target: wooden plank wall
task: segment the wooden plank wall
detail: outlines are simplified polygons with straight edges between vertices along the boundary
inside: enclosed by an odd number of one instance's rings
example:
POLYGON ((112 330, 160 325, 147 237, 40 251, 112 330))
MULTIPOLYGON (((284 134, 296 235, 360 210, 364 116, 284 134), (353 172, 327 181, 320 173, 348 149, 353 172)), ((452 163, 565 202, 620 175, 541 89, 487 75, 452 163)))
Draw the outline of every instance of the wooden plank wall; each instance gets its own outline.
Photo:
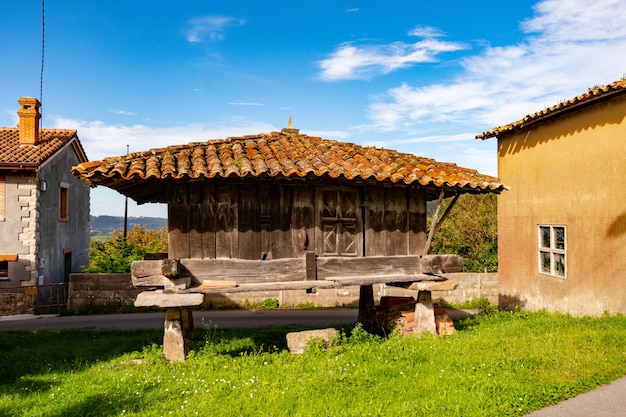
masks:
MULTIPOLYGON (((316 247, 321 229, 315 223, 320 220, 319 202, 316 209, 316 188, 302 184, 238 183, 234 181, 175 184, 170 188, 168 197, 169 257, 173 259, 246 259, 253 260, 295 258, 304 257, 307 251, 315 251, 319 256, 321 249, 316 247)), ((364 230, 360 234, 365 240, 362 244, 365 256, 419 255, 424 247, 426 236, 426 208, 425 195, 421 190, 409 188, 373 186, 360 187, 363 196, 362 211, 358 216, 364 230)))
POLYGON ((411 188, 371 186, 365 186, 365 256, 419 255, 424 247, 426 236, 426 202, 424 192, 411 188))

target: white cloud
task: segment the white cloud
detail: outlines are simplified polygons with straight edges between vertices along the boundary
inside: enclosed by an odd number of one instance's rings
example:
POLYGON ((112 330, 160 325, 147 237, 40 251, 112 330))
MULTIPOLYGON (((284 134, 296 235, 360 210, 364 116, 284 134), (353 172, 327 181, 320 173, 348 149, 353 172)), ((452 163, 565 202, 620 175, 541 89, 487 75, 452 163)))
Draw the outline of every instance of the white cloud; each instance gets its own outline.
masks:
POLYGON ((364 45, 360 46, 353 43, 343 43, 327 58, 317 63, 322 70, 318 78, 324 81, 353 80, 358 79, 369 79, 375 76, 388 73, 420 63, 433 62, 437 60, 437 56, 442 53, 458 51, 467 47, 460 43, 442 41, 435 38, 443 36, 441 32, 435 29, 427 27, 418 27, 409 32, 409 36, 417 36, 424 39, 414 43, 395 42, 387 44, 375 45, 364 45))
POLYGON ((236 100, 234 100, 229 102, 230 105, 241 106, 265 106, 265 104, 257 102, 242 101, 236 100))
POLYGON ((523 118, 527 114, 532 113, 585 92, 587 88, 597 84, 605 84, 620 78, 626 70, 626 29, 626 9, 619 0, 600 0, 592 2, 584 0, 544 0, 535 5, 535 16, 519 24, 526 38, 518 44, 502 47, 488 47, 479 54, 467 56, 461 61, 461 72, 452 83, 416 86, 406 83, 391 89, 368 106, 368 115, 372 122, 370 128, 380 130, 411 129, 433 122, 455 123, 487 129, 523 118))
POLYGON ((428 26, 417 26, 409 32, 409 36, 413 36, 425 38, 431 38, 442 37, 446 34, 440 30, 436 28, 428 26))
POLYGON ((224 16, 203 16, 192 19, 188 22, 190 26, 186 33, 186 39, 192 43, 197 43, 202 41, 206 36, 212 41, 217 41, 222 40, 224 36, 224 32, 227 27, 240 26, 246 23, 244 19, 224 16))
POLYGON ((326 130, 317 130, 305 131, 307 132, 301 130, 300 134, 301 133, 311 136, 315 136, 320 137, 325 139, 338 140, 344 140, 350 137, 351 135, 348 131, 344 131, 332 130, 334 131, 326 130))
POLYGON ((405 139, 394 141, 394 143, 405 144, 428 143, 435 143, 456 142, 463 141, 474 138, 474 134, 470 133, 459 133, 461 134, 446 135, 442 135, 424 136, 405 139))
POLYGON ((220 123, 210 124, 194 123, 170 127, 154 128, 139 124, 133 125, 108 125, 100 121, 85 121, 56 117, 54 121, 54 127, 66 129, 76 129, 81 142, 90 160, 100 160, 110 156, 126 154, 126 145, 130 147, 130 152, 139 152, 151 149, 183 144, 191 142, 201 142, 213 139, 223 139, 231 136, 246 135, 253 133, 263 133, 277 130, 274 126, 268 123, 254 121, 241 118, 229 118, 220 123))
POLYGON ((123 115, 132 116, 137 114, 138 113, 128 111, 121 109, 109 109, 109 111, 116 114, 123 115))

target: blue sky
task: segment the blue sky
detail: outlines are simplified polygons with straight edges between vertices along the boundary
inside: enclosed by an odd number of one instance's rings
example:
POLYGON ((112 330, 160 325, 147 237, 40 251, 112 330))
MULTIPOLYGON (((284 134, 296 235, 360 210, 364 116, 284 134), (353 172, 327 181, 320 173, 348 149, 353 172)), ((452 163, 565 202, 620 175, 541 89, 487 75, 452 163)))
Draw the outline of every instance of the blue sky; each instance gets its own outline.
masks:
MULTIPOLYGON (((42 110, 44 127, 76 129, 90 161, 125 153, 128 144, 131 152, 217 138, 274 131, 286 126, 289 115, 300 132, 354 143, 375 145, 451 162, 497 176, 495 141, 476 141, 473 136, 585 92, 589 87, 614 81, 626 75, 626 6, 622 0, 578 0, 384 1, 239 1, 49 0, 45 2, 45 43, 42 110)), ((40 97, 42 2, 0 0, 0 126, 16 126, 19 96, 40 97)), ((100 186, 92 191, 91 212, 95 215, 124 215, 124 197, 100 186)), ((165 206, 129 204, 130 216, 166 216, 165 206)))

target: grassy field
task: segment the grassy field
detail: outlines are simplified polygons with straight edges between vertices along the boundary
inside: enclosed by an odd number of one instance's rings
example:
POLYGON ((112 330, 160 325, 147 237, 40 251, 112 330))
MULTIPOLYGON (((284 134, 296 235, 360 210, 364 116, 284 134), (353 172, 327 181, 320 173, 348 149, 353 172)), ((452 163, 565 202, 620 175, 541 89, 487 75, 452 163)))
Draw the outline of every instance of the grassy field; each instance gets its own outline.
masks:
POLYGON ((626 375, 626 317, 622 315, 593 318, 576 318, 558 314, 518 312, 484 314, 457 322, 458 334, 442 337, 374 337, 359 329, 341 328, 342 336, 335 347, 326 350, 314 345, 304 355, 292 355, 285 350, 285 335, 291 328, 273 328, 252 330, 220 329, 197 323, 197 339, 187 361, 181 364, 168 364, 161 357, 161 331, 92 332, 76 331, 0 332, 0 416, 422 416, 520 416, 626 375))

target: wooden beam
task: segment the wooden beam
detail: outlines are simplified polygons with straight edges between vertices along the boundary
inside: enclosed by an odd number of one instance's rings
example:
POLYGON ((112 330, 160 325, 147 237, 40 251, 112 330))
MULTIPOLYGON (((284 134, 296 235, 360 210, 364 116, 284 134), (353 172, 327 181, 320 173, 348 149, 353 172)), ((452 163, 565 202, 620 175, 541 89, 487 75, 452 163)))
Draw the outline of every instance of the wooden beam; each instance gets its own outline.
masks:
MULTIPOLYGON (((376 275, 344 276, 330 276, 326 278, 326 280, 335 282, 341 286, 363 285, 399 283, 409 283, 421 281, 438 281, 445 280, 445 278, 434 275, 418 274, 395 274, 385 275, 380 274, 376 275)), ((322 282, 318 280, 317 282, 322 282)))
POLYGON ((201 293, 205 294, 214 293, 238 293, 243 292, 266 291, 295 290, 305 290, 313 288, 329 289, 336 288, 340 288, 341 284, 334 281, 326 281, 312 280, 310 281, 294 281, 272 282, 264 282, 237 284, 237 286, 233 288, 202 288, 199 286, 190 288, 184 291, 187 293, 201 293))
POLYGON ((421 272, 419 256, 379 256, 357 257, 317 257, 317 280, 329 279, 332 276, 360 276, 367 275, 371 276, 376 275, 410 275, 421 272))
POLYGON ((180 262, 184 269, 182 275, 190 275, 199 282, 206 280, 233 280, 238 283, 272 282, 303 280, 307 278, 306 271, 306 260, 304 256, 301 258, 290 258, 270 260, 219 259, 181 259, 180 262))
POLYGON ((163 259, 161 260, 143 260, 133 261, 131 264, 131 275, 135 278, 141 278, 161 275, 168 278, 176 277, 179 275, 178 262, 172 259, 163 259))
POLYGON ((407 283, 388 283, 388 285, 396 287, 400 287, 408 290, 429 291, 450 291, 454 290, 458 287, 458 283, 453 281, 446 280, 442 281, 427 281, 407 283))
POLYGON ((439 213, 442 206, 443 200, 446 191, 442 188, 438 201, 436 209, 432 219, 430 231, 428 236, 424 250, 423 255, 427 255, 430 251, 431 246, 434 236, 439 229, 443 222, 446 218, 460 196, 460 194, 456 194, 453 199, 448 206, 445 211, 441 218, 439 218, 439 213))
POLYGON ((440 255, 424 255, 421 259, 421 267, 422 273, 429 274, 457 273, 462 271, 462 260, 460 256, 452 254, 442 254, 440 255))

